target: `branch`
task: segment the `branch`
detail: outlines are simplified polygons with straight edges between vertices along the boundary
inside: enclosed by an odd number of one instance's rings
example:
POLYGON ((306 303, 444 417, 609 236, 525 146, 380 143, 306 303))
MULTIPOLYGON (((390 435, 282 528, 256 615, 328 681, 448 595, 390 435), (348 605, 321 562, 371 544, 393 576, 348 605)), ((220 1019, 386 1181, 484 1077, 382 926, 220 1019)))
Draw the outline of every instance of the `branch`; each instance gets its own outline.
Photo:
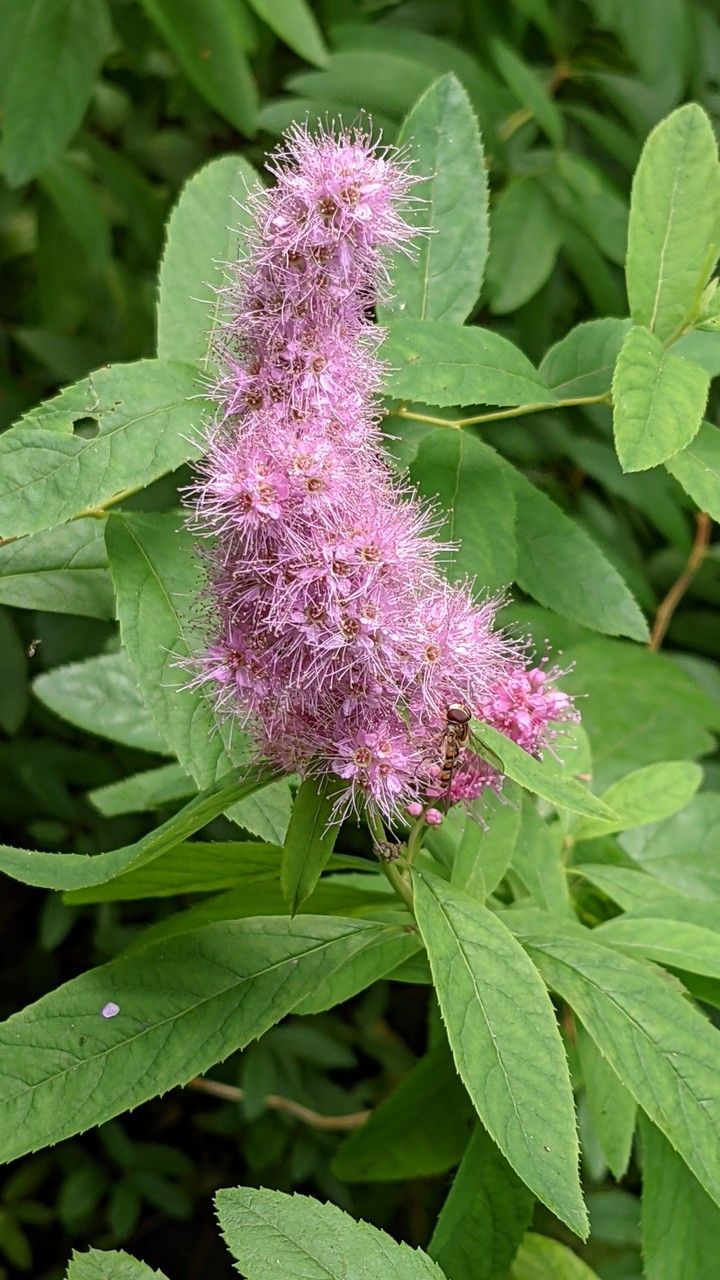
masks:
POLYGON ((551 411, 559 408, 574 407, 606 403, 611 404, 609 391, 598 395, 563 399, 552 402, 533 402, 518 406, 489 412, 464 418, 452 419, 429 415, 410 410, 403 405, 389 412, 389 416, 393 416, 430 425, 460 429, 474 425, 514 418, 534 413, 551 411))
POLYGON ((686 565, 662 601, 657 611, 648 647, 656 652, 661 646, 675 611, 699 569, 708 551, 712 526, 712 521, 708 513, 698 512, 696 516, 696 529, 694 541, 686 565))
MULTIPOLYGON (((361 1127, 367 1120, 372 1112, 367 1110, 341 1115, 324 1115, 280 1095, 270 1094, 264 1098, 265 1106, 269 1109, 287 1113, 306 1124, 319 1130, 340 1131, 350 1131, 361 1127)), ((190 1080, 186 1087, 232 1102, 241 1102, 245 1096, 244 1090, 235 1086, 202 1077, 197 1077, 190 1080)))

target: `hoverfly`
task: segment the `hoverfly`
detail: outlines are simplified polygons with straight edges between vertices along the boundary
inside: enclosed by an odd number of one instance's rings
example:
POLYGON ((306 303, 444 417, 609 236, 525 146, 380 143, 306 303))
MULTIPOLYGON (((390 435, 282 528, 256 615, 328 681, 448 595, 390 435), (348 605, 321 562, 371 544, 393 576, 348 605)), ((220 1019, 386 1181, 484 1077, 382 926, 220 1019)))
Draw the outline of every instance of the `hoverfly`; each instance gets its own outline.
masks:
POLYGON ((463 746, 467 743, 470 735, 470 723, 473 713, 462 703, 452 703, 447 707, 446 716, 446 724, 443 737, 444 749, 444 758, 438 781, 438 785, 444 798, 448 796, 455 768, 463 746))

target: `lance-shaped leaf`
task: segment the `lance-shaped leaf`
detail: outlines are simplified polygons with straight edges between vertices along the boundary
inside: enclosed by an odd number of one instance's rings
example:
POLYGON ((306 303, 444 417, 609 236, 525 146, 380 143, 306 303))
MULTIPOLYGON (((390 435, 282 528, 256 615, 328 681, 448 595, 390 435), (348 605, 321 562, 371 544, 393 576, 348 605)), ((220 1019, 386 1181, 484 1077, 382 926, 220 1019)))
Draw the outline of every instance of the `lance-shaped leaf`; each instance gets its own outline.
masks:
POLYGON ((196 792, 195 784, 176 763, 169 763, 150 770, 145 770, 88 792, 87 798, 104 817, 113 817, 130 813, 148 812, 159 809, 176 801, 190 798, 196 792))
POLYGON ((83 730, 137 749, 164 755, 169 754, 167 742, 150 717, 139 691, 135 673, 126 653, 119 651, 53 668, 37 677, 33 683, 33 692, 42 704, 66 721, 83 730))
POLYGON ((530 1232, 525 1237, 520 1247, 510 1272, 509 1280, 600 1280, 596 1274, 588 1265, 566 1246, 554 1239, 530 1232))
POLYGON ((720 204, 720 169, 713 127, 705 112, 696 104, 687 103, 658 124, 647 139, 633 182, 628 239, 626 273, 631 315, 635 323, 653 330, 661 342, 678 335, 693 312, 718 254, 718 208, 720 204))
POLYGON ((534 1202, 533 1196, 515 1173, 482 1127, 478 1124, 445 1200, 427 1250, 451 1280, 495 1280, 505 1276, 531 1218, 534 1202))
POLYGON ((104 504, 124 492, 139 489, 198 454, 188 437, 201 422, 208 403, 199 395, 196 371, 188 365, 170 361, 142 360, 133 364, 111 366, 97 371, 33 411, 0 437, 0 537, 15 537, 47 529, 104 504), (84 422, 89 418, 98 425, 95 434, 85 434, 84 422), (73 424, 82 424, 74 433, 73 424))
POLYGON ((111 619, 115 617, 112 585, 107 569, 107 559, 104 543, 104 521, 88 517, 51 531, 47 531, 0 546, 0 603, 19 607, 105 619, 111 619))
POLYGON ((596 797, 567 771, 548 753, 542 761, 531 755, 493 727, 481 722, 472 722, 473 733, 478 744, 478 752, 503 773, 531 792, 541 797, 557 808, 605 819, 612 820, 615 815, 603 801, 596 797))
POLYGON ((296 795, 284 845, 281 868, 281 883, 283 894, 293 915, 312 892, 331 855, 338 832, 338 824, 331 821, 334 804, 342 785, 337 779, 326 779, 320 783, 315 778, 307 778, 301 784, 296 795))
POLYGON ((703 422, 692 442, 665 462, 666 468, 693 499, 700 510, 709 513, 715 521, 720 521, 720 429, 708 422, 703 422))
POLYGON ((628 320, 616 318, 599 318, 579 324, 547 351, 538 369, 547 383, 561 399, 609 394, 615 363, 630 325, 628 320))
POLYGON ((648 905, 646 918, 619 916, 600 926, 596 932, 598 937, 604 944, 616 947, 628 954, 651 959, 665 966, 720 979, 720 938, 717 931, 720 925, 715 902, 701 906, 717 923, 717 928, 710 928, 690 920, 675 920, 664 915, 661 903, 654 911, 648 905))
POLYGON ((0 1095, 6 1122, 0 1142, 0 1159, 9 1160, 85 1130, 189 1080, 264 1033, 356 949, 387 926, 323 917, 305 917, 295 922, 279 917, 214 923, 87 972, 60 987, 0 1025, 4 1067, 0 1095))
POLYGON ((357 1221, 331 1203, 323 1204, 308 1196, 254 1188, 238 1188, 218 1191, 215 1201, 221 1229, 229 1249, 247 1280, 319 1280, 390 1280, 444 1280, 443 1274, 424 1252, 394 1241, 392 1237, 363 1221, 357 1221))
POLYGON ((392 267, 393 301, 379 315, 384 324, 391 315, 460 323, 469 315, 480 293, 488 250, 488 211, 487 180, 482 144, 475 114, 465 90, 452 73, 437 80, 418 101, 403 123, 397 144, 411 144, 413 167, 421 179, 416 191, 422 202, 411 212, 410 219, 421 228, 432 228, 432 234, 419 235, 414 256, 398 253, 392 267))
POLYGON ((259 769, 248 773, 244 779, 222 779, 216 787, 197 797, 165 823, 133 844, 95 855, 35 851, 0 845, 0 871, 25 883, 48 888, 68 890, 106 883, 121 873, 148 863, 179 844, 235 803, 272 781, 275 775, 271 771, 259 769))
POLYGON ((666 818, 682 809, 690 801, 700 785, 703 774, 700 766, 690 761, 663 761, 632 772, 612 784, 601 799, 619 816, 616 821, 585 817, 574 830, 575 839, 588 839, 618 831, 622 831, 666 818))
POLYGON ((656 336, 644 327, 636 326, 628 332, 616 363, 612 386, 614 438, 619 459, 624 472, 633 472, 648 469, 672 457, 690 443, 699 430, 707 402, 710 376, 697 365, 667 350, 656 336))
POLYGON ((561 225, 551 201, 540 181, 535 176, 520 176, 505 187, 493 205, 491 217, 491 245, 487 271, 487 291, 491 310, 496 314, 505 314, 521 306, 536 294, 552 273, 562 240, 561 225))
POLYGON ((486 1128, 520 1178, 548 1207, 580 1236, 587 1235, 587 1218, 578 1179, 578 1146, 569 1072, 552 1005, 542 980, 526 954, 496 915, 434 876, 417 874, 413 882, 417 921, 426 946, 439 1003, 458 1071, 486 1128))
POLYGON ((637 1114, 637 1105, 635 1100, 585 1031, 582 1024, 577 1024, 576 1042, 585 1088, 585 1093, 593 1126, 603 1154, 612 1173, 616 1180, 621 1180, 626 1173, 630 1158, 637 1114))
POLYGON ((716 1255, 720 1224, 720 1209, 706 1193, 680 1156, 659 1130, 645 1118, 641 1117, 640 1129, 643 1156, 642 1225, 644 1272, 648 1280, 707 1280, 709 1261, 716 1255))
POLYGON ((84 1253, 74 1252, 66 1276, 66 1280, 166 1280, 164 1275, 125 1253, 118 1251, 103 1251, 92 1249, 84 1253))
POLYGON ((323 67, 328 59, 328 52, 315 16, 306 0, 250 0, 250 4, 260 18, 292 49, 305 60, 323 67))
POLYGON ((544 385, 537 371, 520 349, 507 339, 490 330, 477 327, 459 327, 437 321, 395 320, 382 348, 382 358, 390 365, 386 385, 387 394, 396 398, 440 406, 482 404, 494 405, 553 404, 556 395, 544 385))

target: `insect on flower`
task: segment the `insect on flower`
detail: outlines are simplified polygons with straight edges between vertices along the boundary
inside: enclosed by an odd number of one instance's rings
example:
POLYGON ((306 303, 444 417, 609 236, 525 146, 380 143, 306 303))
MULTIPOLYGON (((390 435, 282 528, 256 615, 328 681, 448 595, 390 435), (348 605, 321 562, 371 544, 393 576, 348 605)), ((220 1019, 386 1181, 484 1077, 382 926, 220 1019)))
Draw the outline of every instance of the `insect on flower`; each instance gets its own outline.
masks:
POLYGON ((470 732, 471 711, 462 703, 453 703, 448 706, 446 714, 446 724, 443 737, 444 745, 444 758, 438 782, 439 789, 444 798, 448 797, 455 768, 462 749, 468 740, 470 732))

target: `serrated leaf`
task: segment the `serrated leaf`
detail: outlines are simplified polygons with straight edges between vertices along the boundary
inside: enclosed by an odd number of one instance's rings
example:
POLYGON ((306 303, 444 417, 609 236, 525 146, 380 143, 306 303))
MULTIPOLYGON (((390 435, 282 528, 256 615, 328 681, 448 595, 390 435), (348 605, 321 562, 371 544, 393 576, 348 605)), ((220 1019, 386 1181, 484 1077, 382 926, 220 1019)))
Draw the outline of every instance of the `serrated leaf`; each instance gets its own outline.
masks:
POLYGON ((496 915, 435 877, 417 873, 414 878, 414 899, 417 921, 427 949, 439 1003, 458 1071, 486 1128, 520 1178, 550 1209, 582 1237, 587 1234, 587 1220, 577 1175, 578 1148, 571 1088, 566 1060, 549 997, 533 965, 496 915), (533 1047, 529 1058, 529 1035, 533 1047))
POLYGON ((685 893, 705 898, 720 896, 720 865, 717 858, 718 836, 720 832, 720 793, 703 791, 692 799, 682 811, 663 820, 623 834, 621 838, 622 846, 635 863, 666 884, 685 893))
POLYGON ((454 887, 484 901, 498 886, 510 864, 520 831, 522 792, 509 780, 503 787, 503 802, 494 804, 490 796, 484 803, 483 822, 488 825, 482 826, 469 814, 465 816, 462 836, 457 845, 452 865, 451 882, 454 887))
POLYGON ((142 6, 167 42, 189 80, 202 97, 225 119, 246 136, 253 137, 257 126, 257 90, 247 56, 252 40, 246 13, 240 4, 229 4, 224 0, 205 0, 201 8, 192 0, 141 0, 142 6))
POLYGON ((167 743, 150 718, 138 688, 135 673, 126 652, 118 651, 55 668, 35 678, 32 691, 41 702, 58 716, 81 729, 137 749, 164 755, 168 754, 167 743))
POLYGON ((96 77, 112 43, 112 31, 108 9, 104 0, 6 0, 0 22, 0 41, 12 54, 3 93, 3 137, 0 160, 9 183, 14 186, 24 183, 47 167, 65 148, 78 128, 89 102, 96 77))
POLYGON ((149 1267, 126 1253, 118 1251, 103 1251, 92 1249, 84 1253, 74 1252, 66 1274, 66 1280, 165 1280, 164 1274, 149 1267))
POLYGON ((631 322, 627 320, 608 317, 587 321, 574 327, 568 334, 547 351, 539 367, 539 374, 561 399, 609 394, 615 364, 631 322))
POLYGON ((529 404, 552 404, 556 396, 543 383, 538 373, 520 349, 499 334, 477 327, 459 327, 437 321, 395 320, 381 350, 382 357, 390 367, 387 377, 386 393, 395 398, 441 406, 461 404, 516 405, 529 404))
POLYGON ((720 522, 720 429, 704 421, 692 442, 665 462, 665 466, 696 503, 699 509, 708 513, 714 519, 720 522))
POLYGON ((625 911, 640 915, 654 915, 682 919, 694 917, 685 914, 696 909, 707 909, 708 904, 684 895, 663 884, 645 872, 628 867, 581 862, 575 870, 625 911))
POLYGON ((505 82, 551 141, 558 146, 562 144, 564 132, 564 125, 561 113, 533 68, 529 66, 515 50, 503 40, 495 38, 491 40, 492 55, 496 65, 505 82))
POLYGON ((216 1195, 215 1203, 222 1232, 229 1249, 247 1280, 295 1280, 301 1274, 305 1280, 389 1280, 444 1280, 442 1272, 422 1251, 398 1243, 385 1233, 363 1221, 356 1221, 333 1204, 323 1204, 308 1196, 254 1188, 221 1189, 216 1195))
POLYGON ((504 314, 516 310, 536 294, 551 275, 561 243, 561 234, 557 216, 541 183, 533 176, 520 176, 503 189, 492 208, 490 253, 487 271, 487 292, 490 308, 496 314, 504 314))
POLYGON ((219 319, 221 300, 217 291, 225 281, 229 266, 237 261, 245 232, 251 220, 245 206, 250 193, 259 189, 258 174, 244 158, 233 155, 212 160, 190 178, 183 188, 168 221, 164 249, 159 272, 157 322, 159 357, 207 367, 210 356, 211 335, 219 319))
POLYGON ((472 721, 473 737, 478 741, 477 752, 507 776, 532 793, 539 796, 558 809, 610 819, 613 811, 566 770, 548 753, 543 760, 538 760, 492 726, 478 721, 472 721))
POLYGON ((616 946, 628 954, 650 959, 665 966, 720 979, 720 940, 717 931, 691 922, 664 918, 659 908, 656 919, 648 914, 645 918, 619 916, 603 924, 595 931, 600 941, 607 945, 616 946))
MULTIPOLYGON (((123 872, 107 882, 66 892, 65 900, 72 904, 106 901, 126 901, 201 893, 213 893, 262 880, 278 879, 281 850, 280 846, 256 841, 226 841, 184 840, 167 849, 160 861, 139 864, 136 868, 123 872)), ((258 914, 274 914, 268 910, 258 914)))
POLYGON ((470 578, 476 580, 479 589, 494 590, 506 586, 514 579, 516 563, 515 522, 515 501, 505 465, 494 451, 469 434, 460 430, 438 429, 423 438, 409 473, 423 498, 439 501, 446 517, 438 532, 439 539, 455 544, 457 549, 447 557, 446 572, 451 580, 470 578))
POLYGON ((325 65, 328 59, 328 52, 321 32, 316 19, 306 0, 250 0, 250 4, 258 16, 274 31, 276 35, 302 58, 319 66, 325 65))
POLYGON ((699 366, 666 350, 660 340, 646 328, 638 326, 629 330, 617 360, 612 383, 613 409, 613 427, 616 449, 623 470, 631 472, 648 469, 670 458, 690 443, 699 430, 707 402, 709 377, 699 366))
POLYGON ((0 546, 0 603, 19 607, 105 619, 114 618, 114 597, 108 572, 104 541, 104 521, 87 517, 52 531, 46 531, 0 546))
MULTIPOLYGON (((365 945, 358 949, 347 961, 340 964, 316 984, 315 988, 295 1006, 295 1013, 302 1016, 322 1013, 346 1002, 381 980, 393 978, 395 970, 418 957, 422 945, 416 929, 410 926, 393 924, 374 937, 368 936, 365 945)), ((339 889, 342 896, 342 886, 327 886, 321 880, 313 897, 331 913, 335 912, 341 900, 336 899, 333 908, 332 889, 339 889)), ((367 909, 368 918, 395 919, 397 912, 383 912, 382 902, 367 909)), ((362 905, 353 894, 353 907, 362 905)))
POLYGON ((538 813, 534 801, 528 796, 524 796, 522 804, 522 819, 511 862, 512 871, 538 907, 542 910, 564 914, 568 913, 570 904, 567 877, 562 846, 562 834, 557 823, 551 827, 538 813))
POLYGON ((293 915, 312 892, 331 855, 338 832, 337 824, 332 823, 333 808, 340 788, 337 780, 326 780, 320 784, 315 778, 307 778, 301 783, 295 799, 283 849, 281 869, 281 884, 284 897, 293 915))
POLYGON ((460 1162, 472 1130, 473 1109, 456 1071, 446 1043, 441 1043, 431 1049, 410 1068, 390 1094, 382 1098, 362 1127, 350 1134, 335 1155, 332 1165, 334 1175, 347 1182, 383 1182, 434 1176, 446 1172, 460 1162))
POLYGON ((130 813, 150 812, 179 800, 185 799, 193 795, 196 789, 194 782, 188 777, 178 764, 172 763, 149 770, 145 770, 88 792, 87 798, 104 817, 113 817, 130 813))
POLYGON ((648 326, 662 342, 678 335, 694 311, 718 254, 718 207, 720 203, 720 170, 713 127, 702 107, 688 102, 659 123, 647 139, 633 182, 629 228, 626 273, 631 316, 636 324, 648 326))
POLYGON ((27 884, 56 889, 68 890, 106 883, 122 873, 145 864, 178 845, 228 808, 272 780, 274 776, 270 771, 258 771, 247 774, 244 779, 222 779, 217 787, 197 797, 162 825, 133 844, 103 853, 89 855, 28 850, 0 845, 0 871, 27 884))
POLYGON ((606 1161, 615 1179, 619 1181, 624 1177, 630 1160, 637 1113, 637 1104, 612 1068, 599 1051, 581 1024, 576 1026, 576 1044, 582 1072, 586 1098, 594 1130, 606 1161))
POLYGON ((521 938, 551 988, 571 1005, 599 1049, 627 1089, 678 1150, 713 1199, 720 1202, 720 1097, 717 1071, 719 1032, 689 1003, 679 989, 650 966, 631 959, 585 937, 554 936, 532 928, 521 938))
POLYGON ((640 1128, 643 1154, 642 1224, 644 1273, 648 1280, 706 1280, 709 1260, 715 1255, 720 1227, 720 1209, 706 1193, 678 1154, 655 1125, 641 1116, 640 1128))
POLYGON ((477 1125, 441 1211, 427 1250, 451 1280, 496 1280, 506 1274, 532 1214, 534 1198, 509 1165, 483 1128, 477 1125))
POLYGON ((198 395, 197 372, 188 365, 167 361, 142 360, 137 363, 104 367, 39 407, 0 437, 0 537, 13 537, 42 531, 102 505, 120 494, 139 489, 198 454, 198 447, 188 442, 189 433, 200 424, 208 403, 198 395), (90 418, 97 423, 97 433, 89 435, 73 433, 73 423, 90 418))
POLYGON ((193 1077, 264 1033, 371 934, 381 933, 386 926, 320 917, 305 917, 295 922, 279 917, 212 924, 87 972, 60 987, 0 1025, 6 1074, 0 1082, 0 1095, 8 1121, 0 1147, 0 1159, 9 1160, 92 1127, 193 1077), (108 1002, 118 1007, 117 1015, 102 1015, 108 1002))
POLYGON ((393 298, 388 307, 379 309, 381 323, 392 315, 461 323, 472 310, 480 292, 488 250, 487 180, 483 149, 476 118, 466 92, 452 73, 437 80, 416 103, 403 123, 397 145, 410 145, 414 170, 422 180, 415 189, 422 202, 410 215, 411 224, 432 229, 432 234, 419 235, 413 256, 397 254, 392 268, 393 298))
POLYGON ((619 815, 619 821, 604 822, 600 819, 582 819, 572 834, 578 840, 588 839, 618 831, 623 831, 666 818, 680 810, 690 801, 700 785, 703 775, 702 767, 689 761, 668 761, 643 767, 626 775, 613 784, 603 795, 604 802, 619 815))
POLYGON ((524 1238, 510 1272, 509 1280, 600 1280, 595 1272, 565 1245, 554 1239, 529 1232, 524 1238))

